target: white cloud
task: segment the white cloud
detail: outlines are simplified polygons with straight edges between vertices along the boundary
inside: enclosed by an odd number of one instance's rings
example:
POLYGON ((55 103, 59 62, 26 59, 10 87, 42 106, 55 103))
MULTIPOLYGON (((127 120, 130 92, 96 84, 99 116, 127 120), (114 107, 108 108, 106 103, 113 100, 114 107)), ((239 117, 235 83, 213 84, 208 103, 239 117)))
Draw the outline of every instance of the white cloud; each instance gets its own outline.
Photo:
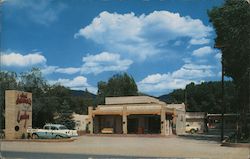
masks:
POLYGON ((144 60, 148 57, 156 54, 163 53, 163 50, 158 46, 162 46, 162 44, 167 44, 168 41, 183 37, 187 37, 191 39, 191 44, 203 44, 207 42, 207 38, 212 30, 212 28, 203 24, 201 20, 197 19, 193 19, 189 16, 181 17, 178 13, 174 13, 166 11, 155 11, 147 15, 143 15, 137 16, 133 13, 123 14, 111 13, 104 11, 94 18, 91 24, 79 30, 79 32, 75 34, 76 38, 81 36, 92 40, 97 43, 103 45, 108 51, 121 53, 123 55, 125 54, 140 60, 144 60))
POLYGON ((45 66, 45 68, 42 68, 41 71, 44 75, 45 73, 45 75, 54 73, 55 71, 58 67, 59 66, 45 66))
POLYGON ((50 80, 49 83, 52 84, 59 84, 64 86, 67 87, 71 88, 73 90, 85 90, 87 88, 91 93, 95 93, 96 95, 97 91, 97 88, 92 86, 87 82, 87 78, 83 76, 78 76, 72 79, 68 79, 60 78, 57 80, 50 80))
POLYGON ((11 66, 26 67, 41 64, 45 64, 47 60, 46 59, 40 52, 27 54, 28 55, 23 55, 19 53, 12 52, 7 54, 2 54, 1 57, 1 64, 4 66, 11 66))
POLYGON ((80 68, 71 67, 65 68, 61 68, 57 66, 47 66, 41 70, 43 74, 47 74, 58 73, 70 74, 74 74, 80 72, 80 68))
POLYGON ((26 16, 34 22, 40 24, 47 25, 57 20, 59 15, 66 7, 66 5, 60 2, 54 2, 50 0, 41 0, 37 1, 31 0, 7 0, 6 3, 7 4, 8 4, 16 9, 22 9, 26 16))
POLYGON ((169 73, 167 74, 153 74, 148 76, 138 83, 139 90, 143 92, 159 92, 168 90, 172 89, 183 88, 189 83, 192 82, 191 80, 181 79, 176 78, 176 79, 172 77, 173 76, 169 73))
POLYGON ((211 72, 212 66, 208 65, 203 65, 189 64, 185 64, 178 70, 173 72, 172 75, 173 78, 177 78, 192 79, 196 80, 197 79, 206 77, 210 77, 214 75, 212 71, 211 72))
POLYGON ((214 57, 218 60, 221 60, 222 54, 221 53, 217 53, 214 57))
POLYGON ((193 51, 192 55, 197 57, 201 57, 211 54, 215 52, 216 51, 209 46, 205 46, 203 47, 202 47, 198 49, 193 51))
POLYGON ((199 45, 208 44, 210 41, 210 39, 204 38, 197 39, 193 38, 195 39, 191 39, 189 43, 192 45, 199 45))
POLYGON ((149 75, 138 83, 139 90, 143 92, 160 92, 170 90, 172 89, 185 88, 185 86, 191 82, 198 83, 207 77, 216 76, 212 71, 213 66, 206 65, 186 64, 184 64, 180 69, 173 72, 172 73, 160 74, 159 73, 155 74, 149 75))
POLYGON ((100 54, 90 55, 84 56, 82 60, 83 61, 83 65, 79 67, 72 67, 62 68, 58 66, 46 66, 42 69, 42 73, 45 74, 59 73, 70 74, 80 73, 85 74, 90 74, 90 73, 94 74, 98 74, 103 72, 112 71, 126 71, 134 61, 126 59, 121 59, 120 55, 118 54, 106 52, 101 52, 100 54))
POLYGON ((56 72, 68 74, 74 74, 78 72, 80 72, 80 68, 69 67, 67 68, 58 68, 56 71, 56 72))
POLYGON ((84 63, 81 69, 81 72, 86 74, 91 73, 98 74, 107 71, 124 71, 128 69, 129 67, 133 62, 133 61, 126 59, 121 59, 120 55, 118 54, 106 52, 102 52, 102 53, 94 55, 88 55, 82 58, 84 63))

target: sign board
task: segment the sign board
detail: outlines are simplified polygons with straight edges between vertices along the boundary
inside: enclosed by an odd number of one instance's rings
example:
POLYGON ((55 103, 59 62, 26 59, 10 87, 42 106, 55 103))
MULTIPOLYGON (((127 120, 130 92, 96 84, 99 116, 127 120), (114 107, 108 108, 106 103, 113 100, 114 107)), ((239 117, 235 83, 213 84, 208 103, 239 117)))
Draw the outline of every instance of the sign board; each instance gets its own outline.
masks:
POLYGON ((32 127, 32 93, 25 92, 13 90, 6 90, 5 93, 5 138, 8 139, 19 139, 25 136, 27 136, 27 129, 28 127, 32 127))

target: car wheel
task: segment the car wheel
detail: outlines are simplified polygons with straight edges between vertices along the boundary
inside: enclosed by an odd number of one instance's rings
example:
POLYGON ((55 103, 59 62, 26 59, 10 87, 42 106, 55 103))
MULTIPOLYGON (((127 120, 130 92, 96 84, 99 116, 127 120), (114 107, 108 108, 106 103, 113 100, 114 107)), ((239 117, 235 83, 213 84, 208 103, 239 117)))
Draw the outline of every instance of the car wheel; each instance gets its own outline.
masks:
POLYGON ((55 138, 58 139, 63 138, 59 135, 56 135, 55 138))
POLYGON ((36 134, 32 134, 32 139, 38 139, 40 137, 36 134))
POLYGON ((190 132, 192 134, 194 134, 196 132, 195 129, 191 129, 190 132))

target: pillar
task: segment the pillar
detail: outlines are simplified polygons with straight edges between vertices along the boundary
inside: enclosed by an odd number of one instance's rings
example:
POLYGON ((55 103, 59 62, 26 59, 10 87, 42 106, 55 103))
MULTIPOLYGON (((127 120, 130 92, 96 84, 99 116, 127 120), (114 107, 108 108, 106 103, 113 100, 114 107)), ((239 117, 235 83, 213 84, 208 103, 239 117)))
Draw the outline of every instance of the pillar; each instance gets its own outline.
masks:
POLYGON ((28 128, 32 128, 32 93, 25 92, 13 90, 6 90, 5 93, 5 138, 8 139, 18 139, 27 137, 27 130, 28 128))
POLYGON ((166 135, 166 112, 164 106, 162 106, 161 109, 161 135, 166 135))
POLYGON ((123 133, 123 134, 127 134, 127 106, 123 106, 122 117, 123 133))
POLYGON ((170 135, 170 124, 169 120, 166 120, 166 135, 170 135))
POLYGON ((93 107, 88 107, 89 123, 89 128, 90 134, 93 134, 93 107))

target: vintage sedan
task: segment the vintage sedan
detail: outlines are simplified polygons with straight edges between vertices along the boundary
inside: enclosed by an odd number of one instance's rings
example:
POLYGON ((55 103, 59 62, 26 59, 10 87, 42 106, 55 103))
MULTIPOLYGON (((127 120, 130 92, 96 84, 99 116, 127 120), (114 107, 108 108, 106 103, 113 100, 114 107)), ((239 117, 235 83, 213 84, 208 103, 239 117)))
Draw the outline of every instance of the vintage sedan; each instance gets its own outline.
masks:
POLYGON ((75 130, 69 130, 66 126, 59 124, 47 124, 45 125, 44 125, 43 129, 34 129, 28 128, 27 131, 33 139, 51 139, 68 138, 78 136, 77 131, 75 130))

